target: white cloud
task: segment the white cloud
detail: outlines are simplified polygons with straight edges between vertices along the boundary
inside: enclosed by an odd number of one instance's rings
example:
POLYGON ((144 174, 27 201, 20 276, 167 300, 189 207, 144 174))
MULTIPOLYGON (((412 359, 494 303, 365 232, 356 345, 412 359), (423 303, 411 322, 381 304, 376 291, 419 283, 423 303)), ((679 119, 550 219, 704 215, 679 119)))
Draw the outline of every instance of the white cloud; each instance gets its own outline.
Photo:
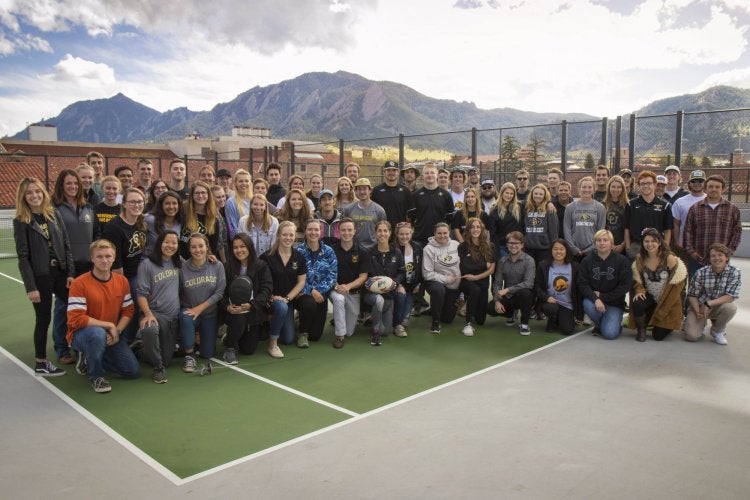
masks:
POLYGON ((26 33, 12 33, 7 36, 0 30, 0 56, 7 56, 20 51, 33 51, 51 53, 53 49, 48 42, 42 38, 26 33))
POLYGON ((716 85, 727 85, 745 88, 750 88, 750 67, 743 68, 738 68, 710 75, 690 92, 699 92, 716 85))
POLYGON ((89 87, 94 88, 111 88, 116 83, 114 70, 106 64, 93 62, 67 54, 54 66, 54 72, 43 77, 56 82, 89 87))

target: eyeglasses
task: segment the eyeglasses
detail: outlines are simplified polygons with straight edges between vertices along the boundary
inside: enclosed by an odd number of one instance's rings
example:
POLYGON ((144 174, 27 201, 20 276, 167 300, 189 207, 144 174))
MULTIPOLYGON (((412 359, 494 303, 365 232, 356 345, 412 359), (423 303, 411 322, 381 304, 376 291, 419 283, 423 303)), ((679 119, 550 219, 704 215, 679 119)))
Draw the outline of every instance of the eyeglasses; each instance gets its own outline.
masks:
POLYGON ((517 246, 523 244, 520 242, 515 242, 508 241, 507 244, 509 246, 517 246))
POLYGON ((208 193, 206 192, 201 191, 197 191, 193 193, 195 197, 196 196, 208 196, 208 193))
POLYGON ((654 183, 652 182, 640 182, 639 185, 642 186, 647 186, 654 185, 654 183))
POLYGON ((127 203, 134 206, 144 205, 144 201, 142 200, 131 200, 125 202, 127 203))

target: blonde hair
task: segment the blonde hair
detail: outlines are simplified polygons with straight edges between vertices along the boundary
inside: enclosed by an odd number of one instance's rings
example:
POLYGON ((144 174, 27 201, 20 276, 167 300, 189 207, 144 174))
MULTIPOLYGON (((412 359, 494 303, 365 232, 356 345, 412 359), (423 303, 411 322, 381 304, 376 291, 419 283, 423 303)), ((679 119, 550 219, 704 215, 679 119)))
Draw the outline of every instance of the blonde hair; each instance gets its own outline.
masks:
POLYGON ((117 249, 115 245, 111 241, 101 238, 103 239, 98 239, 92 242, 89 247, 89 253, 92 258, 95 250, 108 249, 112 249, 117 255, 117 249))
POLYGON ((466 202, 466 195, 470 192, 474 193, 475 199, 475 211, 478 215, 478 213, 482 212, 481 197, 475 188, 470 187, 465 190, 464 197, 464 202, 460 210, 464 217, 464 221, 468 221, 470 217, 468 211, 468 206, 466 202))
POLYGON ((109 176, 105 176, 101 181, 101 185, 103 189, 104 184, 108 182, 113 182, 117 184, 118 188, 118 192, 122 190, 122 184, 120 180, 120 179, 113 175, 107 175, 109 176))
POLYGON ((184 201, 185 223, 185 227, 192 233, 197 233, 199 228, 197 214, 195 207, 194 196, 194 192, 197 187, 202 187, 206 189, 208 196, 205 208, 205 212, 206 222, 205 227, 207 235, 213 235, 216 230, 218 216, 218 212, 212 191, 207 183, 198 180, 194 182, 190 189, 189 195, 188 199, 184 201))
POLYGON ((280 238, 281 233, 285 228, 290 227, 295 231, 295 238, 297 230, 296 226, 293 222, 289 221, 281 221, 277 230, 276 237, 275 241, 269 251, 268 250, 269 255, 273 255, 277 253, 281 242, 281 236, 280 238))
POLYGON ((595 241, 603 237, 607 237, 614 246, 614 237, 612 232, 606 229, 602 229, 595 232, 593 240, 595 241))
POLYGON ((54 208, 52 204, 52 200, 43 183, 38 179, 31 177, 27 177, 19 184, 16 196, 16 217, 21 223, 30 224, 33 218, 31 209, 28 204, 25 198, 26 192, 30 184, 34 184, 42 191, 43 199, 41 207, 41 213, 45 219, 49 221, 54 219, 54 208))
POLYGON ((517 220, 521 220, 520 207, 517 196, 517 189, 514 183, 510 182, 507 182, 503 184, 498 192, 498 197, 495 205, 495 209, 497 212, 500 219, 504 218, 507 212, 510 212, 513 217, 517 220), (508 189, 512 190, 513 194, 513 197, 506 208, 501 195, 508 189))
MULTIPOLYGON (((261 194, 254 194, 251 199, 251 206, 253 201, 257 199, 262 201, 265 207, 262 216, 262 220, 261 227, 264 232, 268 232, 270 228, 272 223, 271 216, 268 210, 268 202, 265 196, 261 194)), ((248 231, 252 229, 253 220, 252 215, 252 206, 251 208, 251 212, 248 216, 246 223, 246 228, 248 231)))
POLYGON ((342 202, 342 194, 339 189, 339 184, 343 181, 347 182, 350 186, 350 190, 348 196, 349 200, 344 200, 345 203, 353 203, 355 200, 354 192, 354 188, 353 184, 349 178, 345 176, 341 176, 337 181, 336 196, 335 195, 336 203, 337 207, 341 206, 342 202))
POLYGON ((542 212, 546 211, 547 204, 551 201, 551 195, 546 185, 539 183, 532 187, 527 198, 526 203, 526 213, 537 212, 542 212), (543 201, 537 205, 533 198, 533 192, 538 189, 542 189, 544 193, 543 201))
POLYGON ((243 169, 239 169, 235 171, 233 179, 235 204, 240 218, 247 214, 244 213, 244 201, 251 201, 253 196, 253 188, 252 175, 247 171, 243 169), (238 191, 236 182, 237 178, 242 175, 247 175, 250 179, 250 184, 247 191, 245 196, 241 196, 238 191))

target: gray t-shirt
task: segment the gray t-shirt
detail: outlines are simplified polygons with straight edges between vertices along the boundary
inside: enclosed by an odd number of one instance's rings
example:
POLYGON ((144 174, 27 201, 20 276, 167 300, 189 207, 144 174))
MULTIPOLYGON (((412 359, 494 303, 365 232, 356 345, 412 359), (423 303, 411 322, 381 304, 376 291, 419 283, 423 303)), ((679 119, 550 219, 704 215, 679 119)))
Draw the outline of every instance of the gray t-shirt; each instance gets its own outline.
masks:
POLYGON ((386 219, 386 214, 384 209, 378 204, 374 202, 370 203, 367 207, 363 207, 358 201, 343 209, 343 215, 350 218, 354 221, 356 228, 355 241, 361 245, 368 247, 377 244, 375 227, 376 223, 386 219))

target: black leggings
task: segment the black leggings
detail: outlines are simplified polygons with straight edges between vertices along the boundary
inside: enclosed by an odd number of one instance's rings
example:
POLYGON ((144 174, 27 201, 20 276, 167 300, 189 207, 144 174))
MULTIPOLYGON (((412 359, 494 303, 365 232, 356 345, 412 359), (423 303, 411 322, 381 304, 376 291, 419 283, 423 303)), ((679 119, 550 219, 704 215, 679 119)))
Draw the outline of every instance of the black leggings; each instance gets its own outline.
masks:
POLYGON ((310 341, 318 341, 322 336, 325 325, 326 316, 327 316, 328 303, 327 296, 321 304, 316 303, 311 295, 301 294, 295 300, 294 307, 300 311, 300 316, 299 320, 300 328, 300 333, 307 333, 310 341))
POLYGON ((466 300, 466 322, 481 325, 485 323, 487 312, 487 305, 489 281, 485 280, 471 281, 462 280, 460 290, 464 293, 466 300))
MULTIPOLYGON (((652 295, 647 292, 645 299, 634 299, 632 302, 633 315, 637 317, 646 316, 645 322, 648 323, 656 307, 656 302, 652 295)), ((655 326, 653 326, 652 333, 653 339, 659 341, 664 340, 673 330, 655 326)))
POLYGON ((541 304, 541 309, 547 316, 551 326, 556 325, 562 335, 570 335, 574 332, 575 326, 575 321, 573 311, 557 304, 553 304, 545 302, 541 304))
POLYGON ((35 284, 40 296, 40 302, 33 304, 35 315, 34 340, 35 356, 39 359, 47 359, 46 349, 47 345, 48 331, 52 316, 52 299, 53 293, 62 300, 67 303, 68 296, 67 281, 67 276, 63 272, 56 268, 51 268, 49 275, 39 276, 35 276, 35 284))
POLYGON ((444 284, 436 281, 425 281, 424 283, 426 292, 430 295, 430 309, 432 320, 448 324, 454 320, 457 312, 457 300, 461 291, 447 288, 444 284))
POLYGON ((225 347, 237 349, 243 354, 248 355, 252 354, 256 351, 259 340, 261 326, 249 324, 249 314, 229 314, 227 313, 224 318, 227 325, 227 333, 224 342, 225 347))

